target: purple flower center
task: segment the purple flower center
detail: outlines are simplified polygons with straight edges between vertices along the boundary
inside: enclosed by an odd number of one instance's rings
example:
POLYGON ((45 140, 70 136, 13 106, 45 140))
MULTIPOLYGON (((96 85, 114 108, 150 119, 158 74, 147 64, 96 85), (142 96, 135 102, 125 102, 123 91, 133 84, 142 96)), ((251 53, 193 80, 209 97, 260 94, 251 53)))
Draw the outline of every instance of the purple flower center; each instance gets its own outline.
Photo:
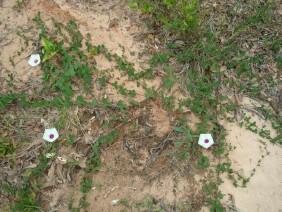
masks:
POLYGON ((51 139, 55 138, 54 137, 54 134, 50 134, 49 137, 51 139))
POLYGON ((36 59, 35 58, 34 63, 38 63, 38 60, 36 59))
POLYGON ((205 139, 204 141, 205 143, 209 143, 209 139, 205 139))

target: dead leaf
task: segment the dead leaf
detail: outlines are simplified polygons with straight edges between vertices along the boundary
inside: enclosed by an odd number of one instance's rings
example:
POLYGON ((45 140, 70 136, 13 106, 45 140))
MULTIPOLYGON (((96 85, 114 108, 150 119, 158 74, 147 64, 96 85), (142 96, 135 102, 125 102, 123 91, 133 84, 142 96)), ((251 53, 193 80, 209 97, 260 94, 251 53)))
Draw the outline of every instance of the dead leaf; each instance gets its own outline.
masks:
POLYGON ((226 72, 227 70, 227 66, 223 65, 224 66, 220 66, 220 71, 222 72, 226 72))
POLYGON ((51 165, 51 166, 48 172, 47 182, 49 183, 54 180, 55 168, 56 163, 54 161, 51 165))
POLYGON ((87 144, 91 144, 93 141, 91 135, 90 135, 87 133, 84 134, 85 143, 87 144))
POLYGON ((48 122, 42 118, 41 118, 40 122, 41 122, 42 125, 43 123, 44 128, 48 128, 49 126, 48 122))
POLYGON ((78 166, 82 168, 86 168, 86 165, 87 157, 83 157, 83 158, 79 160, 79 162, 78 166))
POLYGON ((62 179, 61 180, 65 183, 66 180, 65 179, 62 172, 63 168, 63 165, 59 163, 58 163, 56 168, 56 172, 58 177, 62 179))
POLYGON ((61 157, 58 156, 56 160, 56 163, 61 164, 66 164, 67 162, 67 160, 65 158, 61 157))
POLYGON ((229 198, 229 200, 234 207, 235 205, 235 198, 232 194, 228 194, 229 198))
POLYGON ((25 169, 29 169, 36 168, 38 165, 34 163, 30 163, 30 165, 26 166, 25 169))
POLYGON ((18 152, 17 158, 18 158, 22 157, 28 153, 26 152, 34 146, 38 145, 42 145, 43 144, 43 140, 41 138, 39 139, 38 139, 32 142, 26 149, 19 153, 18 152))

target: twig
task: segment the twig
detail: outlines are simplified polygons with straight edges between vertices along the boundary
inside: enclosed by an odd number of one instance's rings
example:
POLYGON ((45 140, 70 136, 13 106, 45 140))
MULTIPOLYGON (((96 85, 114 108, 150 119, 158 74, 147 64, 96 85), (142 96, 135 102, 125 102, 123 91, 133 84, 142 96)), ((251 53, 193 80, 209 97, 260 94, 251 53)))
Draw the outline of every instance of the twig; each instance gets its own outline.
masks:
POLYGON ((248 110, 246 111, 252 112, 259 116, 263 119, 264 119, 266 118, 262 115, 264 114, 259 113, 257 110, 250 108, 245 107, 241 107, 241 109, 248 110))
POLYGON ((136 153, 132 150, 131 146, 132 146, 128 141, 128 139, 126 135, 125 136, 125 147, 129 150, 135 155, 136 153))
MULTIPOLYGON (((31 149, 33 146, 41 144, 43 144, 43 140, 41 139, 42 138, 38 139, 34 141, 24 150, 19 153, 18 152, 17 158, 23 157, 29 149, 31 149)), ((39 146, 41 147, 43 145, 39 146)))
POLYGON ((183 69, 179 72, 176 72, 176 75, 180 75, 189 68, 189 63, 187 63, 181 68, 183 69))
POLYGON ((156 147, 150 149, 150 155, 151 153, 150 159, 149 157, 146 167, 151 161, 155 161, 159 154, 166 145, 168 141, 172 141, 173 139, 174 138, 170 138, 170 136, 172 132, 172 130, 171 130, 165 140, 164 140, 156 147))
POLYGON ((17 202, 15 199, 5 195, 6 194, 4 194, 0 192, 0 195, 5 198, 9 200, 9 201, 16 202, 17 202))
POLYGON ((238 212, 238 209, 235 207, 237 206, 224 204, 225 206, 232 210, 236 212, 238 212))
POLYGON ((151 134, 153 135, 144 136, 132 138, 127 138, 131 140, 137 140, 146 138, 151 137, 157 136, 155 134, 151 134))
POLYGON ((110 193, 114 191, 114 190, 119 188, 121 186, 116 186, 114 187, 107 192, 104 196, 104 198, 107 198, 110 193))

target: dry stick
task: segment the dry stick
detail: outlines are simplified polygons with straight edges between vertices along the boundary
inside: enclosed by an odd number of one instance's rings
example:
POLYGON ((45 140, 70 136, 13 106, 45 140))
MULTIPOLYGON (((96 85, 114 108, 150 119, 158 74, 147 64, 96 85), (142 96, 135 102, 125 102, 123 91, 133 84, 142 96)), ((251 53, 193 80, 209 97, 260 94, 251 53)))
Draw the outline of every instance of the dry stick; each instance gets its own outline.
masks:
POLYGON ((9 201, 16 202, 17 202, 15 199, 5 195, 6 194, 4 194, 0 192, 0 195, 5 198, 9 200, 9 201))
POLYGON ((1 125, 1 127, 2 127, 8 130, 13 130, 21 135, 24 135, 24 133, 23 133, 15 127, 9 123, 5 117, 4 118, 5 123, 6 122, 8 126, 1 125))
POLYGON ((151 155, 147 162, 145 167, 147 167, 149 164, 150 163, 156 160, 159 154, 166 145, 168 141, 171 141, 175 138, 170 138, 170 136, 172 132, 172 130, 171 130, 165 140, 162 141, 157 147, 151 148, 149 152, 150 152, 151 155))
POLYGON ((246 107, 242 106, 244 107, 241 107, 241 109, 246 110, 250 112, 254 113, 260 117, 265 120, 265 119, 264 115, 257 111, 257 110, 250 108, 246 107))
MULTIPOLYGON (((32 147, 36 145, 43 144, 43 140, 41 139, 37 139, 31 143, 27 148, 19 153, 18 152, 17 158, 23 157, 28 150, 32 148, 32 147)), ((40 145, 39 149, 41 147, 40 145)))
POLYGON ((236 206, 234 205, 223 204, 225 205, 225 206, 232 210, 236 212, 238 212, 238 210, 236 206))
POLYGON ((107 198, 109 194, 120 187, 119 185, 118 185, 114 187, 109 190, 104 196, 104 198, 107 198))
POLYGON ((184 66, 183 66, 181 71, 180 72, 176 72, 176 75, 180 75, 189 68, 189 64, 187 63, 186 62, 184 66))
POLYGON ((152 134, 152 135, 137 137, 133 138, 135 137, 131 138, 129 138, 127 139, 133 140, 137 140, 146 138, 151 137, 157 136, 155 135, 157 134, 152 134))
POLYGON ((131 151, 134 155, 136 154, 132 149, 130 146, 130 144, 129 144, 127 136, 125 134, 125 145, 127 149, 131 151))

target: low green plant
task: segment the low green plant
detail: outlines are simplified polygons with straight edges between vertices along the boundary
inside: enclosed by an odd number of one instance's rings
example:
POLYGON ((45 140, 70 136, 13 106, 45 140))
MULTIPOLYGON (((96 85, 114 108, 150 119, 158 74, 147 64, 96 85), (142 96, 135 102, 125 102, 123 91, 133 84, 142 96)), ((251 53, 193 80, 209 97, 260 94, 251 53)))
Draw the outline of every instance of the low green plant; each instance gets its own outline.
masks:
MULTIPOLYGON (((16 33, 16 35, 23 39, 24 43, 26 47, 29 45, 29 40, 27 36, 26 37, 25 33, 23 29, 18 29, 16 33)), ((24 47, 23 49, 22 47, 20 52, 23 52, 24 51, 24 47)))
POLYGON ((47 39, 43 37, 41 40, 41 45, 42 43, 43 48, 42 52, 43 56, 42 62, 44 62, 54 57, 57 52, 55 45, 51 42, 53 41, 47 39))
POLYGON ((10 104, 15 102, 22 96, 24 95, 21 93, 14 93, 11 91, 7 94, 0 94, 0 109, 3 108, 4 108, 10 104))
POLYGON ((32 187, 28 181, 28 177, 23 180, 25 181, 23 186, 18 187, 5 184, 3 187, 4 191, 1 188, 1 192, 7 192, 8 196, 5 197, 10 201, 9 203, 10 211, 16 212, 17 211, 25 211, 30 212, 37 211, 41 211, 41 207, 37 201, 37 196, 36 192, 32 189, 32 187))
POLYGON ((209 162, 209 158, 208 157, 203 155, 202 153, 200 156, 200 158, 198 162, 198 169, 200 169, 201 170, 206 168, 209 167, 210 163, 209 162))
POLYGON ((15 146, 12 141, 6 138, 4 138, 0 136, 0 158, 8 158, 13 157, 13 153, 15 152, 15 146))
POLYGON ((26 6, 29 1, 30 0, 16 0, 15 4, 12 6, 12 8, 19 11, 21 9, 26 6))
POLYGON ((82 180, 80 191, 84 194, 88 194, 90 192, 92 184, 92 180, 87 178, 84 176, 83 175, 82 180))
POLYGON ((151 14, 154 16, 151 20, 151 24, 160 27, 166 27, 164 28, 173 32, 182 37, 187 36, 187 34, 192 34, 198 29, 200 24, 199 9, 199 0, 167 0, 163 1, 141 0, 135 0, 130 3, 131 8, 140 9, 142 12, 151 14))

